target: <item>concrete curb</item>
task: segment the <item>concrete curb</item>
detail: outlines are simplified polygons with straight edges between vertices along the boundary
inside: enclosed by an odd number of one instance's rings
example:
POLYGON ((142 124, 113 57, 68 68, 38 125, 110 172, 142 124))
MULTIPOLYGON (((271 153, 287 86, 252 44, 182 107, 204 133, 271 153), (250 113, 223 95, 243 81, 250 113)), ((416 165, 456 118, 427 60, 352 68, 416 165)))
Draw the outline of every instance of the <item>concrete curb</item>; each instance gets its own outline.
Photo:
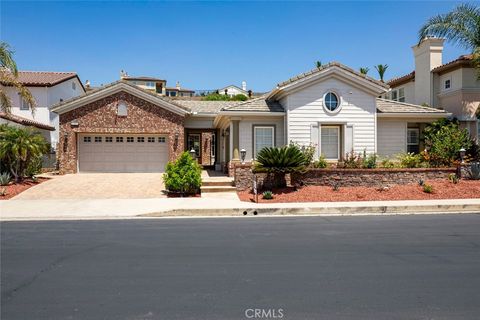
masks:
POLYGON ((206 217, 211 216, 240 216, 247 215, 272 216, 331 215, 388 215, 411 214, 430 214, 467 213, 480 213, 480 204, 444 205, 441 204, 431 205, 420 204, 422 205, 402 205, 380 206, 371 205, 359 206, 327 207, 306 207, 300 208, 296 207, 276 208, 272 207, 264 208, 253 208, 209 209, 178 209, 138 215, 138 217, 162 217, 187 216, 198 217, 202 216, 206 217))

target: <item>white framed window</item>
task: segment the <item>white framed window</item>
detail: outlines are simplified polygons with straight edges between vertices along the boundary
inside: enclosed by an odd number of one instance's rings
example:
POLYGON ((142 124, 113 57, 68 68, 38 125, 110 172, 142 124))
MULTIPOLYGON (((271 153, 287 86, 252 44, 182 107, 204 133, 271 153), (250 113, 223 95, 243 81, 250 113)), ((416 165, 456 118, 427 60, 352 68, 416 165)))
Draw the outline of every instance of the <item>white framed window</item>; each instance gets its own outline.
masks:
POLYGON ((148 137, 147 141, 150 143, 156 142, 155 141, 155 137, 148 137))
POLYGON ((83 137, 83 142, 86 143, 90 143, 91 141, 91 137, 90 137, 86 136, 88 137, 83 137))
POLYGON ((158 140, 159 143, 165 143, 166 142, 166 138, 164 137, 159 137, 158 140))
POLYGON ((105 137, 105 142, 109 143, 113 142, 113 137, 105 137))
POLYGON ((134 142, 134 137, 127 137, 126 141, 128 142, 126 143, 130 143, 134 142))
POLYGON ((273 147, 274 145, 275 126, 254 126, 254 155, 256 156, 260 150, 261 150, 266 147, 273 147))
POLYGON ((327 160, 338 160, 340 155, 340 126, 325 126, 321 125, 321 152, 327 160))
POLYGON ((137 142, 140 143, 144 143, 145 142, 145 138, 143 137, 137 137, 137 142))
POLYGON ((419 128, 408 128, 407 131, 407 152, 412 153, 419 153, 419 149, 420 135, 419 128))
POLYGON ((29 110, 30 108, 30 104, 25 100, 21 97, 20 98, 20 110, 29 110))
POLYGON ((95 142, 98 143, 102 142, 102 137, 98 136, 97 135, 94 139, 95 142))
POLYGON ((123 143, 124 140, 123 137, 116 137, 116 142, 119 143, 123 143))
POLYGON ((445 79, 444 85, 444 89, 447 90, 451 88, 451 79, 447 79, 446 81, 445 79))

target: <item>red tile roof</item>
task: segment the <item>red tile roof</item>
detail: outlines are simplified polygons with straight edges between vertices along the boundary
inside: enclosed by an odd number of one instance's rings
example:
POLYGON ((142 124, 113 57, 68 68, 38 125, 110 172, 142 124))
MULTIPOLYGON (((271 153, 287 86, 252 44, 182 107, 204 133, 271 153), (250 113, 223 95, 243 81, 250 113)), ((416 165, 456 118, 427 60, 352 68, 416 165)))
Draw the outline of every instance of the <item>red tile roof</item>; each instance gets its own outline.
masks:
POLYGON ((0 118, 13 122, 26 126, 32 126, 37 128, 51 131, 55 131, 55 127, 34 120, 22 117, 17 115, 9 114, 2 112, 0 112, 0 118))
MULTIPOLYGON (((431 72, 438 73, 448 71, 459 66, 470 66, 474 55, 463 55, 456 59, 447 63, 434 68, 431 72)), ((415 71, 412 71, 411 73, 398 77, 392 79, 386 82, 389 86, 397 86, 415 79, 415 71)))
MULTIPOLYGON (((18 71, 18 78, 19 82, 26 86, 45 86, 50 87, 65 81, 79 76, 74 72, 55 72, 33 71, 18 71)), ((83 88, 83 85, 79 78, 78 80, 83 88)))

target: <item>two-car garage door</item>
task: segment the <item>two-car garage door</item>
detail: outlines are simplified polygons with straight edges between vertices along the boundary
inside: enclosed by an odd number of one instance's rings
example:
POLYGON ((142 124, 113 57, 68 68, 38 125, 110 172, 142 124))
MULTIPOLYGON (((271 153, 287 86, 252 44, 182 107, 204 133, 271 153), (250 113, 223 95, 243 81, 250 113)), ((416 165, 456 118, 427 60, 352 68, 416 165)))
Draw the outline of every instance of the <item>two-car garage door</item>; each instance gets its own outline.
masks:
POLYGON ((163 172, 168 161, 168 143, 166 135, 128 134, 80 134, 78 138, 79 172, 163 172))

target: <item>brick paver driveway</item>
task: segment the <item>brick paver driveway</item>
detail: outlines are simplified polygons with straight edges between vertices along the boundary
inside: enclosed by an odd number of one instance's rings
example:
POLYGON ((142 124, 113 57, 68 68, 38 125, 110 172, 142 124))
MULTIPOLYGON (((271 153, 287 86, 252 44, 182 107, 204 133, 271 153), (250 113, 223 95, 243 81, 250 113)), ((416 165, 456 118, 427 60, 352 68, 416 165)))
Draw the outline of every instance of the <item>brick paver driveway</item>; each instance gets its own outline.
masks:
POLYGON ((85 173, 83 174, 74 174, 59 176, 49 180, 27 190, 12 199, 14 200, 39 199, 100 199, 117 198, 121 199, 130 198, 151 198, 166 197, 162 192, 164 187, 162 173, 85 173))

